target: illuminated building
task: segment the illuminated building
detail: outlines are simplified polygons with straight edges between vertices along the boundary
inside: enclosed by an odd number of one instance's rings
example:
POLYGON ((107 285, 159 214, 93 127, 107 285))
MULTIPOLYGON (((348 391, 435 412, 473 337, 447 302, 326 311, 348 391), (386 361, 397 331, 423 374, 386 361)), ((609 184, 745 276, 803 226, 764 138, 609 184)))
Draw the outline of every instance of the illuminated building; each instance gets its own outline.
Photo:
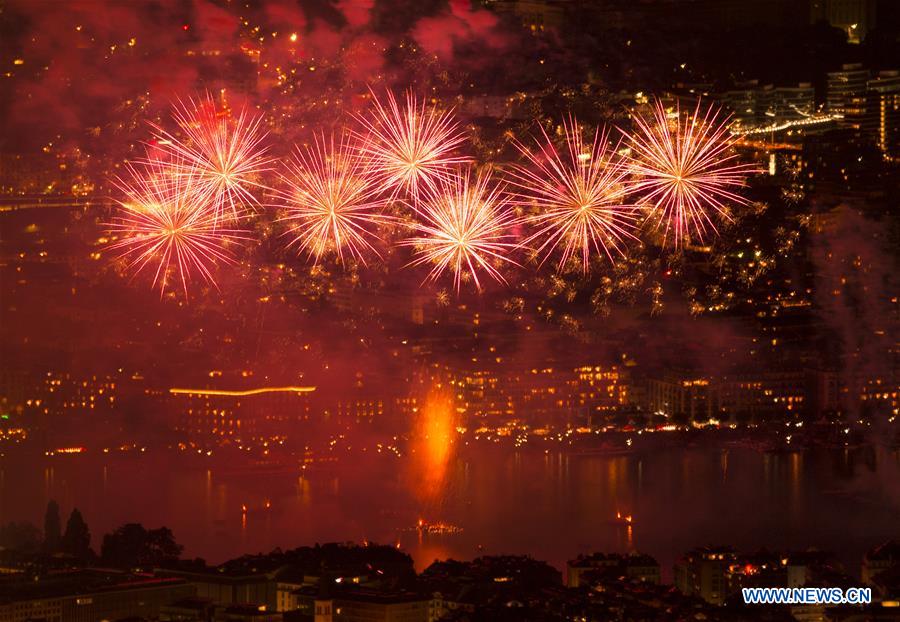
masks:
MULTIPOLYGON (((702 547, 688 552, 677 561, 674 567, 675 586, 686 595, 697 596, 714 605, 720 605, 731 596, 740 593, 741 588, 775 588, 779 587, 796 588, 817 584, 833 585, 842 583, 853 584, 853 580, 845 575, 839 561, 833 553, 826 551, 812 550, 797 552, 776 552, 763 549, 750 553, 736 553, 729 548, 702 547)), ((798 619, 817 619, 809 616, 803 617, 798 619)))
POLYGON ((780 558, 780 562, 787 570, 785 586, 791 588, 804 586, 817 579, 822 570, 843 570, 841 565, 833 552, 810 549, 802 552, 793 552, 776 556, 780 558))
POLYGON ((316 598, 313 603, 314 617, 314 622, 332 622, 334 615, 334 601, 329 598, 316 598))
POLYGON ((884 154, 893 159, 900 157, 900 72, 895 71, 883 71, 867 82, 867 112, 863 127, 864 131, 871 136, 884 154))
POLYGON ((718 382, 719 418, 730 419, 740 416, 758 420, 770 419, 777 420, 788 418, 796 418, 805 413, 807 389, 807 375, 805 371, 785 371, 767 370, 725 378, 718 382))
POLYGON ((731 114, 733 119, 743 127, 755 125, 760 119, 764 105, 760 100, 760 95, 765 92, 759 88, 757 79, 748 82, 737 84, 735 89, 721 93, 718 98, 731 114))
POLYGON ((82 195, 85 188, 94 186, 83 177, 81 154, 77 149, 72 152, 58 152, 48 149, 36 154, 0 154, 0 194, 9 196, 4 197, 4 203, 16 207, 33 207, 39 205, 52 205, 65 202, 71 204, 73 195, 82 195))
POLYGON ((120 374, 94 374, 81 376, 68 372, 48 371, 40 381, 29 383, 25 376, 4 375, 0 393, 6 400, 8 410, 20 413, 52 416, 93 411, 107 411, 115 408, 117 397, 117 386, 126 378, 120 374))
POLYGON ((373 396, 351 396, 347 399, 339 399, 337 403, 336 414, 340 420, 353 420, 357 422, 371 421, 376 418, 380 418, 385 414, 384 405, 384 401, 382 398, 373 396))
POLYGON ((886 157, 896 158, 900 149, 900 71, 881 71, 874 77, 859 64, 843 65, 842 71, 828 73, 827 107, 829 111, 843 115, 842 125, 860 131, 875 143, 886 157))
POLYGON ((502 381, 497 370, 487 369, 468 371, 457 380, 458 391, 457 400, 466 413, 472 416, 500 420, 516 415, 514 398, 511 394, 512 387, 502 381))
POLYGON ((578 413, 586 415, 589 424, 595 425, 607 422, 611 413, 620 409, 628 403, 629 397, 627 384, 623 382, 622 374, 617 366, 588 366, 574 368, 575 378, 570 383, 573 395, 573 402, 578 413))
POLYGON ((651 379, 648 384, 648 406, 651 412, 671 416, 678 416, 685 417, 689 420, 708 420, 714 418, 717 412, 717 401, 714 393, 710 386, 709 378, 687 374, 673 374, 669 373, 658 379, 651 379))
POLYGON ((900 415, 900 383, 880 378, 870 378, 861 382, 859 398, 863 409, 867 414, 882 415, 893 417, 900 415))
MULTIPOLYGON (((144 397, 143 377, 120 370, 115 372, 103 373, 51 371, 38 375, 8 373, 0 375, 0 416, 6 416, 0 422, 22 432, 17 434, 64 444, 81 444, 85 425, 91 425, 100 429, 114 424, 114 419, 123 410, 123 405, 144 397)), ((0 439, 5 434, 0 430, 0 439)), ((7 429, 6 436, 11 434, 7 429)))
POLYGON ((566 587, 575 588, 590 584, 590 575, 601 575, 609 570, 616 578, 623 576, 642 582, 659 584, 661 576, 659 563, 651 556, 634 553, 628 555, 596 553, 589 555, 579 555, 576 559, 568 561, 566 567, 566 587))
POLYGON ((809 412, 818 416, 836 413, 841 410, 842 404, 839 378, 837 372, 822 370, 812 370, 808 379, 809 393, 809 412))
POLYGON ((335 618, 340 621, 355 622, 365 622, 371 620, 379 620, 385 622, 426 622, 428 612, 429 600, 420 595, 408 593, 383 593, 371 591, 353 591, 353 592, 335 594, 334 607, 335 618))
POLYGON ((898 386, 886 380, 862 378, 847 379, 842 382, 837 371, 804 368, 745 370, 713 377, 694 377, 689 374, 676 375, 671 373, 648 382, 647 407, 655 413, 698 421, 710 420, 740 422, 782 421, 833 416, 860 404, 871 413, 894 414, 897 407, 898 386), (850 398, 848 382, 859 388, 858 401, 850 398))
POLYGON ((726 574, 729 567, 736 558, 734 553, 730 549, 698 548, 687 553, 674 564, 674 578, 675 586, 686 596, 698 596, 709 603, 719 605, 723 604, 728 594, 728 582, 726 574))
POLYGON ((855 129, 860 129, 866 113, 866 84, 869 78, 869 71, 863 68, 861 64, 844 64, 840 71, 831 72, 827 73, 826 107, 829 112, 843 116, 843 126, 855 129))
POLYGON ((811 83, 806 82, 793 86, 785 86, 775 87, 771 85, 760 86, 757 80, 739 84, 737 89, 726 91, 717 97, 732 114, 741 131, 745 131, 809 118, 815 114, 815 91, 811 83))
POLYGON ((875 143, 884 155, 890 158, 896 158, 900 152, 900 71, 881 71, 874 77, 859 64, 843 65, 842 71, 827 73, 827 107, 830 112, 842 115, 841 124, 845 127, 858 130, 868 139, 875 143))
POLYGON ((523 369, 510 366, 502 356, 483 361, 472 361, 482 366, 458 373, 455 383, 458 408, 467 415, 483 419, 485 424, 507 422, 523 418, 538 424, 571 425, 576 418, 591 425, 604 424, 612 413, 627 405, 629 392, 621 371, 617 366, 599 365, 584 365, 576 367, 550 365, 523 369))
POLYGON ((184 433, 190 440, 200 442, 232 443, 236 444, 282 440, 294 424, 309 421, 311 407, 309 396, 316 387, 293 386, 269 386, 246 389, 181 388, 169 388, 169 401, 174 407, 177 419, 176 430, 184 433))

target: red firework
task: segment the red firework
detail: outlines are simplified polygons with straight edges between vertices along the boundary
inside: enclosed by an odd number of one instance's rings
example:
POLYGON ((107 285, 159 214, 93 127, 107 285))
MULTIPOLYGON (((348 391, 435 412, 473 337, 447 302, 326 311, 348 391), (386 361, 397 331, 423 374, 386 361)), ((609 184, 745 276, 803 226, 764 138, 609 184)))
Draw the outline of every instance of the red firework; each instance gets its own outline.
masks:
POLYGON ((215 214, 196 187, 196 177, 185 174, 172 175, 170 165, 148 160, 142 171, 128 164, 129 179, 116 178, 115 183, 126 197, 120 203, 120 212, 109 225, 114 239, 109 247, 126 261, 126 268, 137 274, 149 267, 154 273, 152 287, 159 287, 161 296, 172 278, 179 280, 186 295, 192 275, 196 274, 217 288, 211 269, 218 261, 234 263, 229 247, 246 239, 242 231, 221 228, 215 214))
POLYGON ((656 101, 651 117, 634 115, 634 131, 628 137, 632 151, 631 169, 636 178, 634 189, 651 208, 651 218, 664 232, 664 241, 671 237, 676 249, 693 235, 700 241, 708 232, 717 233, 714 219, 730 220, 727 204, 747 204, 746 200, 733 191, 746 185, 746 176, 757 169, 751 165, 739 164, 733 150, 735 139, 729 131, 728 117, 720 118, 720 111, 713 106, 703 110, 699 101, 693 112, 683 115, 678 107, 671 117, 661 102, 656 101))
POLYGON ((253 190, 264 190, 265 186, 259 182, 260 176, 271 169, 272 160, 266 156, 266 148, 263 144, 266 134, 262 127, 262 116, 252 115, 243 108, 235 118, 219 111, 212 97, 208 95, 196 101, 190 99, 173 107, 172 115, 182 134, 180 138, 154 124, 156 146, 171 158, 170 166, 174 175, 191 176, 199 198, 209 201, 218 220, 237 220, 260 205, 253 190))
POLYGON ((564 125, 565 149, 559 150, 541 127, 543 141, 538 141, 538 150, 534 151, 516 140, 515 144, 530 166, 514 166, 511 172, 513 184, 518 187, 519 203, 536 207, 537 211, 525 219, 537 229, 522 245, 538 242, 537 253, 542 254, 541 265, 557 250, 561 250, 557 269, 562 270, 571 258, 580 251, 583 272, 588 273, 591 253, 604 255, 613 263, 616 255, 622 256, 625 243, 636 239, 632 232, 635 227, 636 207, 627 201, 629 190, 629 170, 618 155, 619 143, 610 146, 607 133, 596 130, 591 144, 584 142, 581 126, 573 117, 564 125))
POLYGON ((415 202, 419 202, 421 189, 435 190, 441 181, 448 178, 454 165, 468 162, 470 158, 454 155, 455 150, 465 142, 465 136, 450 111, 441 113, 432 106, 428 106, 424 98, 420 102, 411 91, 407 92, 404 103, 399 103, 391 91, 387 91, 385 104, 372 92, 373 107, 370 115, 358 117, 366 132, 360 136, 363 150, 369 158, 369 163, 380 184, 389 191, 392 199, 404 191, 415 202))
POLYGON ((343 264, 345 251, 365 264, 365 252, 370 251, 380 256, 370 241, 378 239, 377 229, 380 224, 390 221, 391 217, 380 213, 386 202, 383 197, 363 154, 345 134, 336 142, 333 134, 327 141, 324 135, 317 135, 312 146, 297 150, 293 161, 288 164, 288 174, 281 177, 287 189, 278 193, 286 215, 282 218, 290 227, 286 234, 292 237, 289 246, 297 246, 299 252, 305 252, 317 263, 325 253, 333 252, 343 264))
POLYGON ((434 191, 429 191, 421 206, 412 206, 423 221, 412 224, 417 235, 401 242, 403 245, 414 246, 417 257, 409 265, 434 264, 425 280, 436 280, 446 271, 453 272, 455 290, 460 291, 462 280, 471 277, 480 292, 479 271, 500 282, 506 282, 497 266, 503 263, 518 264, 507 255, 518 246, 511 231, 518 221, 502 185, 492 184, 488 175, 478 174, 473 181, 468 169, 452 177, 438 179, 434 191))

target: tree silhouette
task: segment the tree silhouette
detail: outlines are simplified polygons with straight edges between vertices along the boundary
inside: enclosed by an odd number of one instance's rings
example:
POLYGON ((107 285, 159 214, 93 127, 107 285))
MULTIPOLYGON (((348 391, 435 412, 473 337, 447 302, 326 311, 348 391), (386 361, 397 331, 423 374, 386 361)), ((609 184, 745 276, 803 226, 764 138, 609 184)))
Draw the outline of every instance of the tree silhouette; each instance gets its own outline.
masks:
POLYGON ((45 514, 44 525, 44 548, 46 552, 53 553, 59 551, 61 540, 61 523, 59 511, 59 507, 56 501, 52 500, 48 502, 45 514))
POLYGON ((166 562, 176 560, 181 553, 183 547, 177 544, 171 531, 165 527, 147 530, 140 524, 130 523, 120 527, 113 532, 104 536, 101 551, 101 556, 104 563, 115 567, 128 568, 139 566, 151 567, 161 565, 166 562))
POLYGON ((91 557, 92 553, 90 546, 91 536, 88 527, 79 510, 76 507, 71 513, 67 523, 65 532, 62 538, 61 547, 63 551, 81 560, 86 560, 91 557))

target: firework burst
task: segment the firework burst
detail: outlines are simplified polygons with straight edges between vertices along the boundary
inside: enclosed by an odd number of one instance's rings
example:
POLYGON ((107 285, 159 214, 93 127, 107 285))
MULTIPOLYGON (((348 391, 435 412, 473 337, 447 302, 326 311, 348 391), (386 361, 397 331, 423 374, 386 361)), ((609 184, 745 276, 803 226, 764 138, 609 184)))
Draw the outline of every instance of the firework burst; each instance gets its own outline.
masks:
POLYGON ((260 206, 253 191, 266 189, 257 179, 271 168, 272 160, 266 156, 266 148, 263 144, 266 134, 261 125, 262 117, 252 115, 243 108, 235 118, 219 112, 212 97, 208 95, 198 100, 190 99, 173 107, 172 116, 184 138, 177 137, 157 125, 153 125, 157 147, 170 158, 169 164, 174 176, 191 176, 199 198, 211 204, 217 220, 239 220, 246 212, 260 206))
POLYGON ((580 125, 574 118, 563 124, 566 148, 559 150, 542 128, 543 141, 538 142, 538 150, 534 151, 516 140, 515 144, 529 166, 514 166, 511 172, 512 182, 518 189, 518 202, 538 208, 536 212, 525 219, 536 229, 522 244, 537 243, 536 251, 543 265, 557 249, 561 250, 557 269, 561 271, 573 256, 579 255, 584 273, 588 272, 592 253, 604 255, 614 264, 616 256, 623 256, 625 242, 636 239, 632 232, 635 227, 636 207, 627 202, 629 170, 618 157, 618 143, 610 147, 607 134, 597 129, 591 144, 585 143, 580 125))
POLYGON ((317 134, 312 145, 304 150, 297 148, 294 160, 288 164, 289 175, 281 175, 287 190, 277 193, 286 214, 282 219, 290 224, 286 235, 292 236, 289 246, 296 246, 301 253, 306 252, 316 264, 326 253, 333 252, 343 264, 346 253, 365 264, 365 252, 381 256, 371 243, 378 238, 376 231, 379 225, 391 221, 391 217, 380 213, 386 202, 366 163, 366 157, 345 133, 336 141, 333 134, 329 139, 317 134))
POLYGON ((417 204, 420 199, 420 192, 424 189, 435 190, 440 182, 448 178, 454 165, 469 162, 468 158, 453 154, 465 141, 465 136, 451 112, 439 112, 433 107, 427 105, 424 97, 420 102, 411 91, 406 93, 405 102, 399 102, 389 90, 384 104, 372 93, 373 106, 370 115, 357 117, 366 131, 360 136, 362 147, 379 182, 394 198, 403 191, 417 204))
POLYGON ((683 115, 679 108, 671 119, 661 101, 656 101, 652 116, 634 115, 634 131, 627 136, 633 152, 631 166, 635 179, 634 189, 651 208, 651 218, 664 232, 664 240, 671 238, 676 249, 693 236, 700 240, 709 233, 717 233, 714 219, 730 220, 727 203, 746 204, 746 200, 733 191, 746 185, 746 176, 756 170, 753 166, 738 163, 732 149, 735 140, 730 133, 727 118, 721 118, 718 110, 711 106, 703 110, 699 102, 693 112, 683 115))
POLYGON ((141 170, 128 164, 129 179, 117 178, 114 182, 126 197, 120 203, 120 212, 109 225, 115 239, 109 247, 126 262, 126 268, 136 275, 146 268, 153 271, 152 287, 159 287, 162 296, 171 280, 179 280, 186 295, 192 276, 196 275, 217 288, 211 267, 218 262, 233 263, 230 247, 247 239, 242 231, 222 228, 215 214, 198 189, 196 176, 184 174, 172 175, 172 169, 166 164, 148 160, 141 170))
POLYGON ((448 271, 452 273, 456 290, 460 291, 462 281, 470 277, 481 292, 480 271, 498 282, 506 282, 497 266, 503 263, 518 264, 507 255, 516 247, 511 230, 518 221, 503 187, 492 183, 488 175, 478 174, 472 179, 468 169, 450 178, 441 178, 433 191, 429 191, 422 205, 412 207, 422 220, 413 224, 415 235, 401 243, 415 248, 416 256, 410 265, 434 264, 425 280, 435 280, 448 271))

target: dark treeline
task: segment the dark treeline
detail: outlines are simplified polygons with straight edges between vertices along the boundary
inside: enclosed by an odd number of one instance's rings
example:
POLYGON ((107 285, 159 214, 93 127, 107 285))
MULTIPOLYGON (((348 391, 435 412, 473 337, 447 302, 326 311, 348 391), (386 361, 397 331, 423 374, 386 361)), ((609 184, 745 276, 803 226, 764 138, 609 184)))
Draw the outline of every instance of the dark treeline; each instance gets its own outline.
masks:
POLYGON ((128 523, 103 536, 98 554, 91 546, 92 537, 88 525, 78 508, 73 508, 63 529, 59 506, 56 501, 50 500, 45 513, 43 531, 28 521, 13 521, 0 526, 0 558, 13 560, 27 558, 38 560, 48 565, 54 565, 54 561, 76 561, 84 564, 126 569, 141 567, 150 568, 160 566, 178 559, 183 549, 176 541, 171 530, 166 527, 148 529, 138 523, 128 523))

